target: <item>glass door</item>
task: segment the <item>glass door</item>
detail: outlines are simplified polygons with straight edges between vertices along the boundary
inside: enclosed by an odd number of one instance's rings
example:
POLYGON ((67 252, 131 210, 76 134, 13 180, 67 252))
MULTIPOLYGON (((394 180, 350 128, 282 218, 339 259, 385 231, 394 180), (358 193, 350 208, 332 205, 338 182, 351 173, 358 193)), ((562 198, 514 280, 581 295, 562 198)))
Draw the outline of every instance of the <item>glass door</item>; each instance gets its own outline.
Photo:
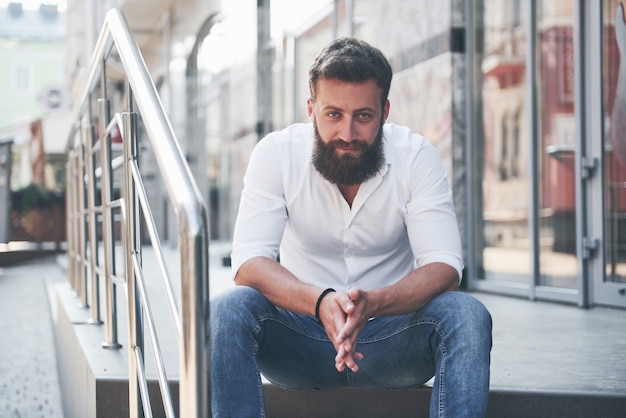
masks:
POLYGON ((530 204, 529 194, 531 177, 529 170, 529 134, 525 123, 528 119, 526 90, 527 69, 525 57, 528 49, 525 29, 525 16, 521 3, 516 0, 484 0, 483 10, 478 9, 477 26, 483 25, 481 33, 484 46, 484 55, 480 61, 479 74, 481 81, 481 108, 477 114, 482 115, 482 120, 478 123, 482 145, 476 153, 476 167, 482 180, 478 185, 476 194, 479 217, 476 223, 478 253, 476 259, 476 274, 481 280, 473 284, 477 287, 497 288, 507 293, 528 294, 533 273, 531 242, 528 228, 530 204))
POLYGON ((544 293, 551 298, 575 301, 579 290, 579 269, 577 257, 577 227, 576 180, 577 172, 575 164, 577 149, 575 95, 575 48, 574 39, 576 2, 572 0, 537 0, 536 5, 536 22, 535 26, 537 73, 537 106, 535 116, 537 120, 537 164, 538 174, 536 180, 538 206, 535 214, 538 226, 537 237, 539 273, 535 283, 538 297, 544 293))
POLYGON ((601 73, 602 84, 600 100, 602 112, 595 116, 599 121, 595 124, 601 132, 601 147, 598 151, 603 162, 601 181, 603 199, 597 199, 603 203, 602 230, 596 233, 603 233, 602 265, 594 271, 594 303, 626 307, 626 1, 614 0, 603 0, 600 11, 595 14, 601 22, 597 33, 601 39, 600 57, 595 61, 601 63, 601 73))
POLYGON ((575 103, 575 70, 574 21, 576 2, 572 0, 532 0, 532 13, 526 13, 527 3, 513 0, 485 0, 482 14, 484 54, 481 61, 482 135, 485 151, 478 154, 476 166, 481 174, 480 192, 482 216, 475 226, 481 237, 477 244, 482 251, 477 258, 476 275, 484 280, 474 282, 476 287, 541 298, 577 302, 580 292, 580 271, 578 259, 576 168, 575 162, 577 147, 575 103))
POLYGON ((473 158, 477 180, 474 187, 475 207, 473 245, 472 288, 529 297, 575 303, 582 307, 597 305, 626 307, 626 0, 532 0, 525 2, 510 0, 485 0, 474 11, 476 32, 482 48, 476 48, 477 122, 473 140, 478 150, 473 158))

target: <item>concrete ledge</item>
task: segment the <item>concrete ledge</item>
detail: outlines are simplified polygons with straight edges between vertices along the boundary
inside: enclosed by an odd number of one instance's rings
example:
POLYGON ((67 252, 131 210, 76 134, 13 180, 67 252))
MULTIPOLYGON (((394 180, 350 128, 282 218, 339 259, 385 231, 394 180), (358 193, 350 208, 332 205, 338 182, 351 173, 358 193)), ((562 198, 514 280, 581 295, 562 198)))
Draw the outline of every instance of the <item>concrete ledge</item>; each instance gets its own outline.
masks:
MULTIPOLYGON (((344 418, 371 418, 387 416, 396 418, 411 417, 428 417, 431 389, 426 387, 415 389, 393 390, 346 388, 314 391, 294 391, 282 389, 270 384, 264 386, 267 416, 271 418, 308 418, 332 416, 340 416, 344 418)), ((622 418, 626 409, 626 394, 619 394, 543 393, 524 391, 491 390, 487 418, 552 418, 557 417, 580 418, 596 417, 611 418, 622 418)))
MULTIPOLYGON (((128 364, 128 353, 125 347, 118 349, 103 349, 104 331, 103 326, 89 323, 89 312, 79 307, 71 289, 67 283, 55 284, 51 293, 56 300, 52 301, 55 331, 55 342, 61 387, 61 393, 64 412, 67 417, 94 418, 124 418, 129 416, 128 364)), ((148 372, 148 384, 153 413, 155 417, 165 416, 155 373, 148 372)), ((175 410, 178 410, 178 380, 170 378, 170 390, 172 394, 175 410)))
POLYGON ((271 418, 295 418, 332 417, 339 416, 343 418, 356 417, 362 418, 373 417, 392 417, 396 418, 411 417, 428 417, 431 389, 426 387, 415 389, 389 390, 379 389, 344 388, 321 390, 296 391, 283 389, 271 384, 264 384, 264 391, 266 398, 266 415, 271 418))
POLYGON ((0 267, 5 267, 14 265, 19 263, 26 262, 43 258, 49 256, 54 255, 59 253, 59 250, 57 249, 33 248, 35 249, 28 249, 12 251, 0 251, 0 267))
POLYGON ((578 418, 598 417, 607 418, 618 418, 623 417, 626 410, 626 393, 616 394, 558 392, 548 393, 547 392, 491 390, 487 418, 505 417, 510 418, 526 418, 530 417, 541 418, 557 417, 578 418))
MULTIPOLYGON (((128 417, 128 355, 125 347, 118 350, 103 349, 104 326, 89 324, 89 311, 78 307, 77 300, 67 283, 58 283, 50 287, 56 336, 55 340, 64 411, 67 417, 89 418, 94 417, 128 417)), ((393 390, 344 388, 315 391, 300 391, 286 390, 270 384, 264 384, 267 416, 271 418, 284 418, 340 416, 344 418, 357 417, 362 418, 387 416, 394 417, 428 417, 431 389, 426 387, 415 389, 393 390)), ((591 417, 622 418, 626 409, 626 390, 612 393, 602 390, 597 392, 580 390, 556 391, 495 387, 491 387, 487 418, 551 418, 555 417, 584 418, 591 417)), ((149 377, 150 397, 153 403, 154 416, 160 417, 164 415, 154 371, 147 371, 149 377)), ((175 408, 178 409, 178 379, 176 367, 168 368, 168 375, 175 408)), ((164 346, 163 350, 168 352, 168 361, 174 365, 176 356, 172 347, 164 346)), ((120 336, 126 339, 126 328, 120 323, 120 336)), ((168 345, 175 345, 174 339, 170 339, 168 345)), ((161 325, 165 320, 157 319, 161 325)))

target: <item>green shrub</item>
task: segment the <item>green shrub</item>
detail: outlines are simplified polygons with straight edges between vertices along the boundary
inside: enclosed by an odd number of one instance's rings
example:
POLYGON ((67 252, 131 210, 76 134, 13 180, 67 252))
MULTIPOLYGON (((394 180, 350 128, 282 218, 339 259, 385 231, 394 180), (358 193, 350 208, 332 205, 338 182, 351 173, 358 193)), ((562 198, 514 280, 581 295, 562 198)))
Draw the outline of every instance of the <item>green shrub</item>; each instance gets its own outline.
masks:
POLYGON ((63 192, 57 192, 46 189, 40 185, 30 184, 31 185, 18 190, 12 191, 11 195, 12 205, 12 209, 22 214, 26 213, 34 209, 41 209, 50 208, 54 203, 63 204, 65 199, 63 192))

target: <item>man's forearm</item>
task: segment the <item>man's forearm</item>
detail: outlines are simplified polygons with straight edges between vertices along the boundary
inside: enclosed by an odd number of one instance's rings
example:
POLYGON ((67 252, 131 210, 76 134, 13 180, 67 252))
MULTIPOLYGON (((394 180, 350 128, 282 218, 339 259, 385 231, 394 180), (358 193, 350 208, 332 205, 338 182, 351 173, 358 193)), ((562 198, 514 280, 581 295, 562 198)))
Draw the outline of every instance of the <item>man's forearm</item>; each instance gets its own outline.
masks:
POLYGON ((432 263, 414 270, 394 285, 368 292, 372 309, 371 316, 384 316, 404 314, 417 311, 438 295, 444 292, 458 290, 458 272, 451 266, 444 263, 432 263))
POLYGON ((315 315, 315 306, 321 290, 315 286, 304 283, 277 262, 271 259, 264 257, 255 257, 245 262, 238 271, 235 277, 235 283, 238 285, 244 285, 253 288, 261 293, 275 305, 287 310, 299 313, 311 315, 315 315))

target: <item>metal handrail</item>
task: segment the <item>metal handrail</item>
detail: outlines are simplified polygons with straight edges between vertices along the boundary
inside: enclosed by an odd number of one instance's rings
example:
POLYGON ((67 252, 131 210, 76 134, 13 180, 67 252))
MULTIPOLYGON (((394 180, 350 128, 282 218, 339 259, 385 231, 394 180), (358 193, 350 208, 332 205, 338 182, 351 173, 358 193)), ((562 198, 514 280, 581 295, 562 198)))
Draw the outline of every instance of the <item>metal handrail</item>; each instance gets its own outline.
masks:
POLYGON ((206 323, 208 319, 208 219, 205 205, 195 183, 137 45, 121 12, 113 8, 106 15, 103 27, 95 47, 82 94, 77 108, 76 121, 68 138, 67 193, 67 232, 68 279, 80 299, 80 305, 90 308, 92 323, 105 325, 105 348, 118 348, 116 288, 120 283, 127 294, 129 381, 129 408, 131 417, 152 416, 152 404, 148 395, 144 361, 144 323, 153 350, 164 409, 167 416, 175 416, 174 408, 153 319, 142 266, 142 225, 146 228, 152 247, 155 251, 159 273, 167 296, 179 343, 179 417, 206 417, 210 415, 208 354, 209 341, 206 323), (172 290, 160 241, 144 187, 139 164, 138 117, 143 120, 148 139, 177 218, 178 226, 178 251, 180 267, 180 302, 178 307, 172 290), (114 52, 122 64, 126 95, 124 109, 111 116, 112 101, 108 91, 107 64, 114 52), (120 129, 123 147, 120 155, 113 156, 112 129, 120 129), (122 236, 121 243, 116 243, 113 210, 121 211, 122 236), (116 271, 115 248, 121 244, 124 257, 124 274, 116 271), (115 175, 121 168, 121 197, 113 199, 115 175), (104 321, 100 315, 100 278, 104 279, 104 321), (99 191, 100 203, 95 201, 99 191))

